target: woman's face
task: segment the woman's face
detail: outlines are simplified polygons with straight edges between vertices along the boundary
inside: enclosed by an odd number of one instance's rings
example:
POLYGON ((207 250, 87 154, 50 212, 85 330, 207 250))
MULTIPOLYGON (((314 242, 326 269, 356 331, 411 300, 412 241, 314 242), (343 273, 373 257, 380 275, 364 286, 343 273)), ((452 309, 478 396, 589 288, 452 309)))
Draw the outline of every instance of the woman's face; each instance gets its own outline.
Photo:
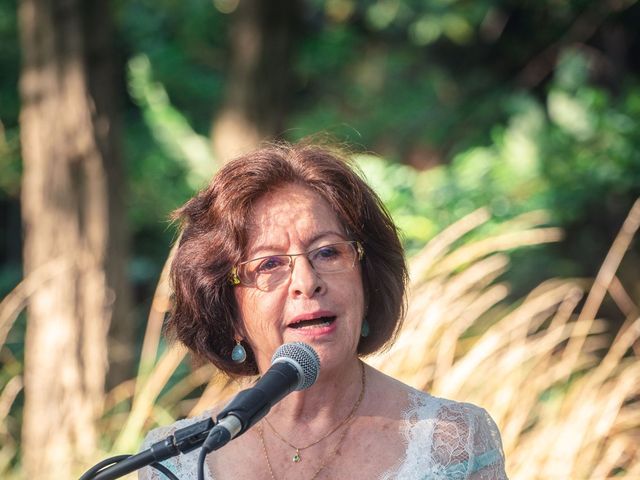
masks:
MULTIPOLYGON (((273 353, 283 343, 301 341, 311 345, 319 355, 323 370, 334 368, 355 357, 364 313, 364 298, 360 265, 357 259, 353 268, 335 273, 317 273, 304 255, 295 257, 290 277, 268 291, 242 285, 235 287, 235 295, 239 308, 241 333, 252 348, 260 371, 264 372, 269 367, 273 353)), ((263 196, 256 202, 248 235, 248 243, 244 258, 248 260, 269 255, 302 253, 326 245, 348 240, 344 229, 326 201, 309 189, 298 185, 287 185, 263 196)))

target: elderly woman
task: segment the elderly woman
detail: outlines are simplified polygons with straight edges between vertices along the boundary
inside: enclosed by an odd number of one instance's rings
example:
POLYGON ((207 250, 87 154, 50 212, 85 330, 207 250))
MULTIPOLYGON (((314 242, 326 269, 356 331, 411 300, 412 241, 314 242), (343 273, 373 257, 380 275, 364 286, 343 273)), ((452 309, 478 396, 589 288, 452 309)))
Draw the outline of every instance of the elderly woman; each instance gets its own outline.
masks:
MULTIPOLYGON (((289 394, 249 431, 207 457, 206 474, 210 479, 506 479, 499 431, 487 412, 475 406, 438 398, 412 388, 366 365, 360 358, 390 345, 398 331, 402 319, 407 271, 396 227, 376 195, 337 152, 323 147, 305 144, 269 146, 235 159, 223 167, 208 186, 178 211, 183 230, 171 273, 176 303, 167 329, 197 357, 212 363, 229 376, 262 375, 270 366, 273 353, 283 343, 300 341, 314 347, 322 366, 317 382, 306 390, 289 394)), ((197 451, 166 460, 163 464, 183 479, 196 478, 197 451)), ((152 431, 145 440, 147 446, 202 417, 152 431)), ((161 478, 148 467, 141 471, 141 478, 161 478)), ((219 405, 206 415, 215 415, 219 405)))

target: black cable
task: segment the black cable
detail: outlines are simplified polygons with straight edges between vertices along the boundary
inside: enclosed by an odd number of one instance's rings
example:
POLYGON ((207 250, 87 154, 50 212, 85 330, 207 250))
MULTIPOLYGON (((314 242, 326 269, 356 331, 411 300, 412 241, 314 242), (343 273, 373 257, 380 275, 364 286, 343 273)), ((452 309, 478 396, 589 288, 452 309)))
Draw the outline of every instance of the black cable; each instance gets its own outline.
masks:
MULTIPOLYGON (((81 476, 79 480, 91 480, 104 469, 120 462, 121 461, 131 457, 132 455, 127 454, 123 455, 119 455, 108 458, 95 465, 81 476)), ((159 463, 154 463, 149 465, 152 468, 162 473, 170 480, 180 480, 177 476, 170 471, 167 467, 159 463)))
POLYGON ((168 468, 160 463, 156 463, 148 465, 152 468, 159 471, 169 478, 171 480, 180 480, 176 475, 171 472, 168 468))
POLYGON ((197 468, 197 476, 198 480, 205 480, 204 469, 207 454, 225 445, 230 439, 229 431, 224 428, 217 427, 217 428, 212 429, 204 442, 202 447, 199 452, 197 468))
POLYGON ((92 467, 86 472, 81 476, 79 480, 89 480, 93 478, 99 471, 106 467, 110 466, 130 457, 131 455, 126 454, 124 455, 119 455, 108 458, 100 462, 92 467))
POLYGON ((204 471, 204 466, 207 454, 207 453, 206 449, 202 448, 201 448, 198 459, 198 480, 205 480, 204 471))

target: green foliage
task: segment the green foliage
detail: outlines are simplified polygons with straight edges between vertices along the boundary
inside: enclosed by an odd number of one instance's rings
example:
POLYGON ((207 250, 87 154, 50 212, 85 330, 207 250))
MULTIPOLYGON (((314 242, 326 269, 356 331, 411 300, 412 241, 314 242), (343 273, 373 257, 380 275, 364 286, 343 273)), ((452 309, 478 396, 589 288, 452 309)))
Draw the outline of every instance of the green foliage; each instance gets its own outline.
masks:
POLYGON ((6 196, 15 198, 18 194, 21 170, 19 148, 19 136, 17 127, 19 110, 18 79, 20 55, 18 45, 18 37, 16 17, 17 4, 15 0, 1 0, 0 5, 0 199, 6 196))
POLYGON ((569 226, 592 223, 598 225, 591 215, 605 212, 621 218, 626 212, 632 201, 640 195, 640 85, 630 85, 622 95, 614 99, 603 90, 584 84, 584 77, 579 70, 583 60, 577 52, 567 52, 558 69, 545 104, 528 95, 517 95, 510 99, 511 116, 508 123, 492 128, 492 144, 470 148, 454 156, 450 164, 422 171, 367 155, 360 156, 359 161, 367 179, 373 184, 395 217, 410 248, 418 247, 447 225, 478 208, 488 205, 497 222, 527 211, 545 209, 551 212, 553 223, 569 226))
POLYGON ((3 172, 0 176, 0 198, 5 196, 16 198, 19 192, 20 180, 22 171, 21 166, 19 148, 19 133, 17 128, 13 128, 7 131, 4 130, 0 121, 0 172, 3 172))
POLYGON ((543 173, 550 181, 550 195, 560 221, 566 223, 586 220, 589 208, 599 203, 615 202, 619 199, 626 198, 632 199, 640 194, 640 107, 640 85, 632 85, 617 98, 613 98, 605 91, 585 85, 572 85, 560 82, 551 91, 547 103, 550 121, 543 133, 545 141, 541 143, 541 156, 543 160, 543 173))
POLYGON ((323 19, 322 27, 311 30, 303 39, 296 68, 300 72, 302 96, 290 125, 290 137, 295 139, 327 129, 351 142, 363 145, 394 161, 413 164, 421 168, 447 162, 458 153, 491 140, 492 126, 506 124, 512 115, 512 99, 525 93, 540 97, 554 67, 556 50, 565 45, 589 45, 590 66, 583 72, 582 83, 587 85, 597 75, 611 87, 622 88, 622 78, 632 78, 631 70, 614 70, 604 59, 617 57, 618 68, 633 67, 631 50, 615 49, 609 39, 614 35, 624 35, 628 42, 635 43, 638 9, 634 2, 612 5, 594 1, 574 0, 563 2, 522 2, 517 4, 485 0, 474 2, 455 0, 371 0, 360 2, 349 0, 312 1, 317 16, 323 19))
MULTIPOLYGON (((611 6, 583 0, 528 2, 515 5, 491 0, 468 2, 460 0, 316 0, 304 3, 304 33, 296 47, 294 65, 299 87, 291 93, 294 111, 285 128, 291 140, 324 130, 382 156, 389 165, 365 154, 360 163, 393 212, 411 251, 419 247, 438 231, 479 206, 489 206, 497 223, 530 209, 547 208, 553 213, 553 221, 566 226, 579 238, 591 237, 588 225, 610 237, 638 191, 638 115, 640 96, 636 75, 622 59, 620 78, 606 77, 606 69, 588 48, 564 48, 556 62, 551 58, 541 81, 523 88, 522 74, 547 48, 564 44, 585 45, 607 58, 612 43, 605 39, 616 29, 624 33, 629 50, 636 44, 634 2, 611 6), (581 37, 566 36, 578 19, 592 29, 581 37), (609 88, 593 87, 597 74, 609 88), (398 162, 418 167, 417 171, 398 162)), ((125 115, 125 148, 130 196, 128 214, 134 238, 133 272, 151 280, 173 235, 166 222, 167 214, 189 197, 215 168, 206 140, 212 118, 222 101, 230 52, 230 15, 237 6, 233 1, 188 2, 138 0, 115 3, 118 48, 128 56, 130 105, 125 115)), ((17 83, 19 62, 15 0, 0 0, 0 122, 0 193, 17 199, 20 174, 17 83)))
POLYGON ((185 115, 196 131, 204 134, 209 130, 212 112, 221 100, 224 86, 225 68, 228 56, 228 17, 214 8, 210 2, 193 1, 179 2, 168 0, 157 1, 136 0, 128 2, 123 2, 117 10, 117 18, 122 36, 133 56, 141 54, 147 56, 153 68, 155 77, 167 91, 174 106, 185 115))
POLYGON ((149 59, 142 54, 129 61, 129 92, 141 111, 142 118, 134 117, 129 119, 130 126, 125 137, 127 156, 135 161, 129 163, 128 176, 132 201, 128 209, 129 218, 133 229, 135 250, 130 272, 135 282, 151 282, 156 278, 175 234, 169 227, 169 213, 183 203, 211 177, 216 168, 216 162, 211 153, 208 140, 194 131, 186 117, 173 106, 163 85, 155 80, 149 59))
POLYGON ((135 0, 119 3, 116 12, 121 38, 130 54, 127 64, 128 90, 135 107, 127 111, 124 143, 127 162, 127 179, 129 186, 129 202, 127 210, 133 238, 133 260, 129 269, 135 284, 151 286, 157 277, 175 233, 169 226, 168 214, 187 200, 211 175, 217 166, 211 155, 207 138, 213 111, 220 102, 223 94, 225 70, 228 54, 228 16, 221 13, 208 2, 188 2, 135 0))
POLYGON ((141 110, 146 123, 154 137, 163 150, 177 162, 181 163, 186 173, 186 179, 193 190, 199 188, 210 179, 215 170, 216 164, 211 152, 208 140, 204 137, 195 133, 183 114, 173 107, 162 84, 153 81, 150 61, 146 56, 140 55, 129 61, 129 91, 141 110))

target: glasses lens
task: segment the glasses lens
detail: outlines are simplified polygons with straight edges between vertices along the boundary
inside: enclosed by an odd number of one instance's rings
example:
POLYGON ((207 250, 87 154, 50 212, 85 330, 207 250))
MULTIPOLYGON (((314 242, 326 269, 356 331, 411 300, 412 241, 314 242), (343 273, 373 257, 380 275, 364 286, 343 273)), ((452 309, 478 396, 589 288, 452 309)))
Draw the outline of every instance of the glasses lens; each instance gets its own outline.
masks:
POLYGON ((356 256, 356 252, 352 242, 346 242, 328 245, 313 250, 307 255, 310 261, 316 271, 322 273, 327 273, 338 272, 351 269, 355 263, 356 256))
POLYGON ((261 290, 269 291, 289 276, 290 266, 290 260, 288 256, 284 255, 276 255, 257 259, 250 261, 243 265, 240 271, 241 281, 247 285, 254 285, 261 290))

